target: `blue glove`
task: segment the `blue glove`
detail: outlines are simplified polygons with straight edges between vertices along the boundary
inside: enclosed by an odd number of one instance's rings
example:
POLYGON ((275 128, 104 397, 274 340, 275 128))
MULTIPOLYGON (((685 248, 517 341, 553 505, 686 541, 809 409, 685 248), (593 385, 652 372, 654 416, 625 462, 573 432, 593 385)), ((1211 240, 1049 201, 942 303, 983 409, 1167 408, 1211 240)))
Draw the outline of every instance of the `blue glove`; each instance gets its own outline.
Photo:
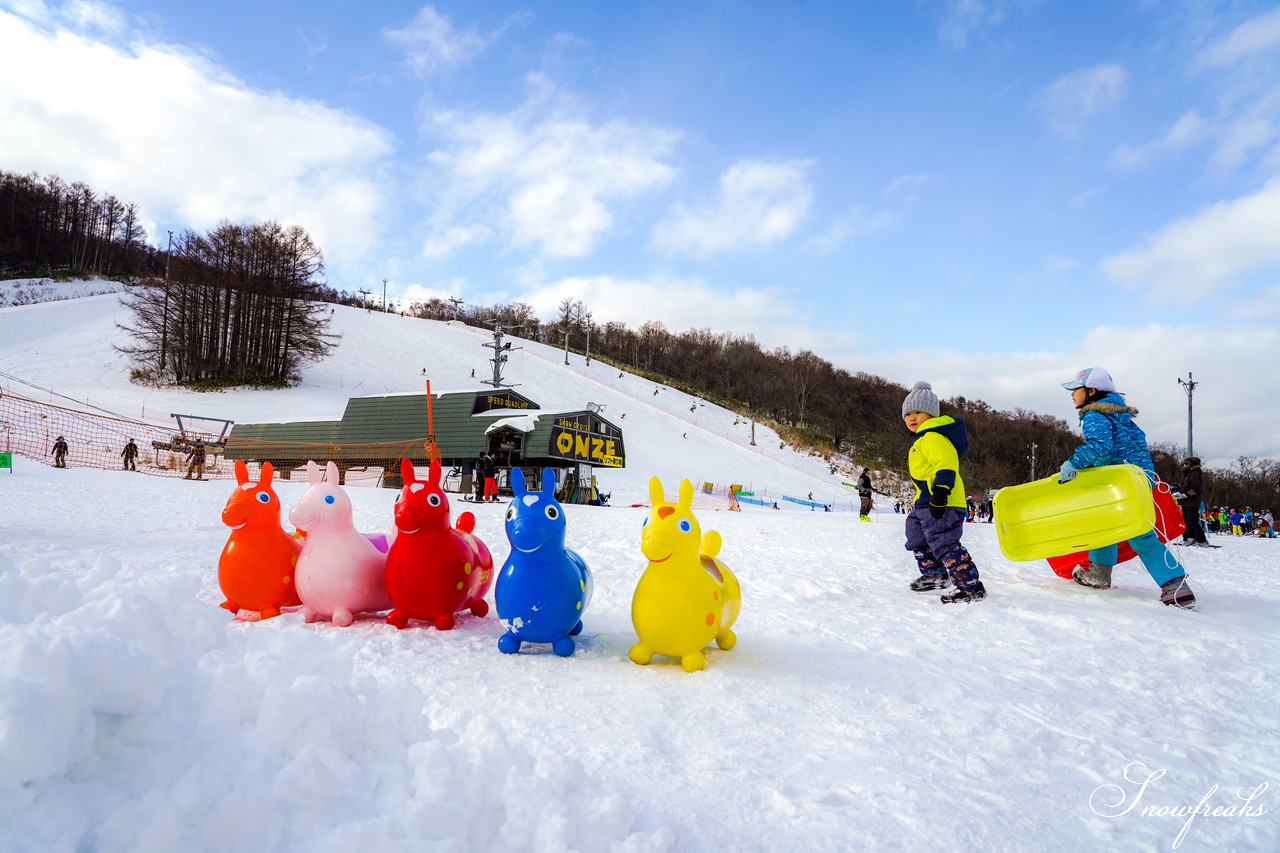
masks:
POLYGON ((1060 471, 1060 484, 1065 483, 1076 478, 1077 474, 1077 470, 1069 460, 1062 464, 1060 471))

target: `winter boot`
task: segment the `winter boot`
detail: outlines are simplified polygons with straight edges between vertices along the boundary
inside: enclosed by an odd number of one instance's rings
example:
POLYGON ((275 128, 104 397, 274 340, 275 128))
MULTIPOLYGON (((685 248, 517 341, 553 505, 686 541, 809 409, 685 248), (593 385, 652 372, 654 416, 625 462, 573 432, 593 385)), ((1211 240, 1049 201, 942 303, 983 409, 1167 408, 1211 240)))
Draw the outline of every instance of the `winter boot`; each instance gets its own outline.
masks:
POLYGON ((860 515, 859 520, 863 522, 869 522, 870 520, 869 516, 865 515, 860 515))
POLYGON ((1196 599, 1190 587, 1186 582, 1186 576, 1184 575, 1165 582, 1161 588, 1161 603, 1193 611, 1196 607, 1196 599))
POLYGON ((967 603, 977 601, 985 598, 986 594, 984 585, 979 581, 973 588, 967 590, 958 588, 951 592, 941 596, 941 602, 945 604, 950 603, 967 603))
POLYGON ((950 584, 948 577, 944 574, 922 574, 909 584, 909 588, 913 591, 921 592, 930 591, 947 588, 950 584))
POLYGON ((1072 579, 1084 586, 1096 589, 1111 589, 1112 566, 1096 564, 1091 562, 1088 566, 1076 566, 1072 572, 1072 579))

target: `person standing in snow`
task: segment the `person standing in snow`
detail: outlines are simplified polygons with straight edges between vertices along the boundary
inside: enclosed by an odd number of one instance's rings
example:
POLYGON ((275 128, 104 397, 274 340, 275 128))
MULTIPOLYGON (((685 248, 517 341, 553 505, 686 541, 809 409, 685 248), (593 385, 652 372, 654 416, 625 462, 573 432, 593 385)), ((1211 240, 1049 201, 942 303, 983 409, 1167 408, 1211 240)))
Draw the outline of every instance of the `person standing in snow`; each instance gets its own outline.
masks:
POLYGON ((66 468, 66 456, 69 450, 68 445, 64 437, 60 435, 57 438, 52 448, 52 454, 54 458, 54 465, 58 468, 66 468))
POLYGON ((196 475, 195 479, 202 480, 206 456, 206 450, 204 445, 202 439, 197 439, 195 444, 187 455, 188 469, 184 479, 191 479, 193 471, 196 475))
POLYGON ((123 469, 136 471, 136 466, 135 461, 138 454, 138 448, 135 442, 130 437, 121 454, 123 461, 123 469))
POLYGON ((945 588, 953 583, 956 589, 941 596, 942 603, 968 603, 986 598, 986 591, 972 558, 961 542, 965 517, 965 491, 959 473, 959 460, 967 450, 967 435, 962 421, 941 415, 939 401, 928 382, 917 382, 902 403, 902 415, 907 428, 915 434, 909 454, 909 473, 915 485, 915 500, 906 520, 906 549, 915 555, 920 574, 909 586, 911 590, 921 592, 945 588))
MULTIPOLYGON (((1156 484, 1153 465, 1144 433, 1132 419, 1139 412, 1125 403, 1109 373, 1100 367, 1082 369, 1072 380, 1061 384, 1068 390, 1078 411, 1085 441, 1061 467, 1059 481, 1065 484, 1076 477, 1078 469, 1129 463, 1141 468, 1152 486, 1156 484)), ((1186 580, 1184 567, 1152 529, 1128 541, 1152 578, 1161 588, 1161 600, 1164 604, 1194 610, 1196 599, 1186 580)), ((1117 544, 1089 551, 1090 564, 1073 569, 1073 579, 1084 586, 1100 589, 1110 588, 1112 570, 1117 561, 1117 544)))
POLYGON ((869 469, 863 468, 857 483, 857 492, 860 498, 860 521, 870 521, 869 514, 873 505, 872 497, 873 489, 869 474, 869 469))
POLYGON ((1185 525, 1183 542, 1189 544, 1208 545, 1201 517, 1203 482, 1201 460, 1197 457, 1187 457, 1182 464, 1182 482, 1171 486, 1175 492, 1182 494, 1178 499, 1185 525))
POLYGON ((497 473, 496 463, 491 454, 486 453, 481 455, 481 474, 483 478, 483 501, 499 501, 496 481, 497 473))
POLYGON ((473 474, 474 484, 474 501, 479 502, 483 499, 484 485, 484 474, 485 458, 486 454, 481 452, 473 464, 474 466, 473 474))

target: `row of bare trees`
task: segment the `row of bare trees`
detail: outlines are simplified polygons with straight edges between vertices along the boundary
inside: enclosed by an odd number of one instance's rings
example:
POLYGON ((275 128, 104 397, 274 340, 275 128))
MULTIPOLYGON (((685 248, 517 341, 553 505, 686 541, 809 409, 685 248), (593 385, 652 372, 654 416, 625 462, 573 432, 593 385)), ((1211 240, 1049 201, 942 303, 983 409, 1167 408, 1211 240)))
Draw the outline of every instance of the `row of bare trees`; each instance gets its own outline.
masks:
MULTIPOLYGON (((794 431, 803 441, 849 454, 862 463, 902 471, 911 438, 898 414, 907 389, 874 375, 841 369, 810 351, 793 352, 785 347, 767 351, 751 336, 701 329, 672 333, 659 322, 649 321, 632 330, 619 321, 594 325, 590 310, 579 300, 563 299, 553 320, 544 324, 527 304, 460 307, 439 298, 414 304, 413 315, 440 320, 458 319, 473 325, 495 320, 526 338, 561 347, 568 333, 570 349, 600 358, 706 397, 752 417, 766 419, 794 431)), ((944 401, 944 412, 965 419, 971 446, 964 463, 964 477, 969 491, 997 488, 1030 480, 1034 456, 1037 477, 1047 476, 1069 457, 1081 440, 1075 426, 1057 418, 1021 409, 997 411, 984 402, 960 397, 944 401)), ((1280 506, 1280 466, 1272 460, 1242 457, 1228 469, 1205 471, 1206 500, 1216 505, 1280 506)), ((1171 445, 1152 445, 1156 471, 1165 481, 1177 483, 1180 477, 1180 449, 1171 445)))
POLYGON ((0 273, 11 276, 48 274, 58 271, 74 271, 104 275, 132 275, 146 272, 155 267, 155 252, 147 244, 136 204, 122 202, 113 195, 99 195, 82 182, 68 184, 55 175, 43 178, 33 173, 27 176, 0 170, 0 273))
POLYGON ((152 276, 137 283, 126 300, 131 320, 120 327, 131 334, 131 341, 118 348, 132 358, 134 380, 155 384, 179 383, 199 387, 239 385, 281 386, 296 382, 301 364, 324 357, 338 340, 327 331, 331 310, 320 301, 325 287, 314 279, 323 269, 322 253, 303 229, 271 222, 245 225, 225 222, 204 235, 186 231, 175 242, 166 277, 152 276))

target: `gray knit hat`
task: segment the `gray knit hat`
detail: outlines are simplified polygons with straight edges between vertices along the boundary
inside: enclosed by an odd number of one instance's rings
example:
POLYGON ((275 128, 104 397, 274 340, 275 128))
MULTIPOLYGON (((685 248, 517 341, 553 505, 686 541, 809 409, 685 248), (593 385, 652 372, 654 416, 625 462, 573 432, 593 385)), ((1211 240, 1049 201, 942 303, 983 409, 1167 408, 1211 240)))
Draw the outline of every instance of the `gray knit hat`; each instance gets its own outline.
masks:
POLYGON ((923 412, 937 418, 940 414, 940 405, 937 397, 933 392, 929 382, 919 381, 913 387, 904 400, 902 406, 902 417, 913 411, 923 412))

